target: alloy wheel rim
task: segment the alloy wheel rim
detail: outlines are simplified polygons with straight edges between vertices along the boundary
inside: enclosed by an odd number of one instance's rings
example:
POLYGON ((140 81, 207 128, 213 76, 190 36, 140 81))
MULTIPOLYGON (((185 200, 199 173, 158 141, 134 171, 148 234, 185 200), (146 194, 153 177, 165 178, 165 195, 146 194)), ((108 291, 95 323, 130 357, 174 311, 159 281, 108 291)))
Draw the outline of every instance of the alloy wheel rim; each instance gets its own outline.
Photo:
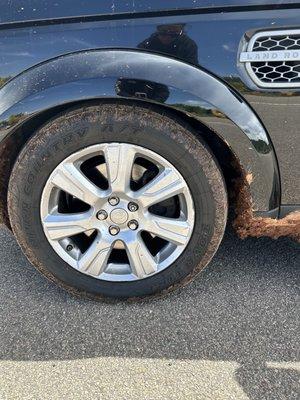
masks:
POLYGON ((53 249, 65 262, 78 271, 98 279, 110 281, 131 281, 140 280, 156 274, 170 266, 183 252, 190 240, 193 231, 195 214, 192 196, 185 179, 173 165, 162 156, 144 147, 126 143, 104 143, 87 147, 69 156, 58 165, 50 175, 42 192, 40 208, 41 223, 46 237, 53 249))

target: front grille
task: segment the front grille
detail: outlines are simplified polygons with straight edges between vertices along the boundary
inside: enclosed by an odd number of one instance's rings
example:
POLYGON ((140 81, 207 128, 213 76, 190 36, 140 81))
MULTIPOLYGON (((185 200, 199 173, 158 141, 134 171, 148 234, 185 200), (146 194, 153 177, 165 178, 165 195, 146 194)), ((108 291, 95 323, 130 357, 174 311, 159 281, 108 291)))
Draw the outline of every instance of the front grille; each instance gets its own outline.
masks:
POLYGON ((279 36, 273 34, 270 36, 265 36, 258 37, 254 43, 253 47, 253 51, 259 51, 290 50, 300 50, 300 33, 298 34, 279 36))
POLYGON ((300 62, 293 61, 291 62, 276 62, 252 63, 252 68, 255 74, 261 82, 273 83, 275 86, 277 82, 278 83, 300 83, 300 62))
POLYGON ((247 47, 246 51, 242 52, 240 56, 240 61, 245 64, 246 70, 254 82, 260 87, 278 88, 291 87, 300 87, 300 30, 288 30, 284 31, 279 31, 261 32, 257 33, 251 38, 247 47))

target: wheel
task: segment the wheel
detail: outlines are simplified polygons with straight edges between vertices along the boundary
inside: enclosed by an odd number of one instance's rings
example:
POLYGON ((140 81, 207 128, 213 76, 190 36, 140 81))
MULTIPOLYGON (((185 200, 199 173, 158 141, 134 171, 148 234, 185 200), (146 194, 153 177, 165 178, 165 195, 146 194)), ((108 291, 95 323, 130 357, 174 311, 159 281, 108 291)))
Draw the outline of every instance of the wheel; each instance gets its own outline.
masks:
POLYGON ((216 251, 223 235, 227 217, 227 197, 224 180, 216 161, 208 149, 182 121, 148 106, 109 103, 76 108, 63 113, 47 123, 36 132, 22 150, 14 166, 9 183, 8 207, 11 225, 18 242, 31 263, 46 276, 71 292, 95 298, 137 298, 167 292, 188 282, 205 267, 216 251))

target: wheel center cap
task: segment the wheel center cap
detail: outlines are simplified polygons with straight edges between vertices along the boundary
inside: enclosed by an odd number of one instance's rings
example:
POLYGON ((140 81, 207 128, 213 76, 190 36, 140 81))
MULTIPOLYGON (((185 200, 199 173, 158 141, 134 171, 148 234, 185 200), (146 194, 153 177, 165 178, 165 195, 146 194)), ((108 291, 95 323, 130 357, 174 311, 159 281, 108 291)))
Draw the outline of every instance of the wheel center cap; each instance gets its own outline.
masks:
POLYGON ((128 214, 125 209, 119 208, 117 208, 112 211, 111 210, 110 217, 111 221, 116 224, 124 224, 128 219, 128 214))

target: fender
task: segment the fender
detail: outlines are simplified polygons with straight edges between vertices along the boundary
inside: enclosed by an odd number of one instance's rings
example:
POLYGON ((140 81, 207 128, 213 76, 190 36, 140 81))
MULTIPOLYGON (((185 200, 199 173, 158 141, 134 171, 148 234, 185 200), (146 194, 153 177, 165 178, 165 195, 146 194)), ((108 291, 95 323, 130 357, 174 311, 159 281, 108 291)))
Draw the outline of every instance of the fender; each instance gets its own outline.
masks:
POLYGON ((20 74, 7 83, 0 91, 0 146, 23 124, 31 118, 51 108, 77 101, 105 98, 136 98, 143 101, 150 101, 183 111, 209 127, 229 146, 246 172, 252 174, 253 181, 250 188, 254 211, 265 212, 272 210, 278 211, 280 203, 280 183, 277 162, 271 141, 264 127, 255 113, 243 98, 225 83, 205 70, 168 57, 139 50, 118 50, 102 49, 67 54, 42 63, 20 74))

